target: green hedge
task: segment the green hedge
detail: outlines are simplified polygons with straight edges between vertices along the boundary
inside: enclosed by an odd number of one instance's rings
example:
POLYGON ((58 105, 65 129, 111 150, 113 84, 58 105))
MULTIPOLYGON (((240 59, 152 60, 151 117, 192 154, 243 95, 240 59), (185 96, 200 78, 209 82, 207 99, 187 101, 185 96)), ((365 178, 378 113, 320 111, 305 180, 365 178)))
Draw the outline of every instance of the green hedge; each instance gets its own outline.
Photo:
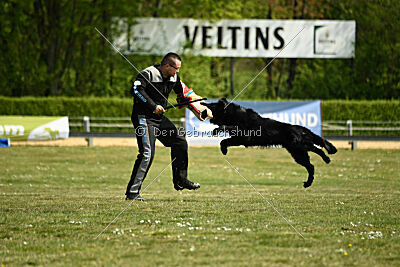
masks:
POLYGON ((348 120, 379 121, 400 121, 400 100, 375 100, 371 101, 363 100, 328 100, 326 101, 322 101, 322 114, 323 120, 348 120))
MULTIPOLYGON (((59 97, 38 98, 30 97, 15 98, 7 97, 0 97, 0 115, 25 115, 48 116, 81 116, 104 117, 130 117, 132 106, 132 99, 126 98, 97 98, 93 97, 81 98, 59 97)), ((322 106, 323 120, 365 120, 388 121, 400 121, 400 100, 377 100, 371 101, 349 100, 327 100, 322 102, 322 106)), ((168 113, 168 117, 175 118, 184 116, 184 109, 171 109, 168 113)), ((171 98, 170 103, 177 102, 171 98)))
MULTIPOLYGON (((130 117, 132 109, 132 99, 128 98, 109 98, 91 97, 83 98, 61 97, 45 97, 41 98, 29 97, 16 98, 6 97, 0 97, 0 115, 24 115, 47 116, 80 116, 103 117, 130 117)), ((168 111, 168 117, 180 117, 184 116, 184 109, 172 109, 168 111)), ((175 100, 170 100, 170 103, 175 103, 175 100)))

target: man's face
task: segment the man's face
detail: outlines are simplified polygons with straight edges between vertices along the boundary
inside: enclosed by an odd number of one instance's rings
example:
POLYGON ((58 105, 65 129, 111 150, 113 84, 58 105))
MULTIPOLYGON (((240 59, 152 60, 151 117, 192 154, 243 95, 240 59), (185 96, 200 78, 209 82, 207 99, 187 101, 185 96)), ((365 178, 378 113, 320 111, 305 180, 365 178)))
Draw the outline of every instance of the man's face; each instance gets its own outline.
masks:
POLYGON ((168 63, 167 66, 167 73, 168 77, 172 77, 173 76, 177 73, 178 73, 181 66, 181 61, 178 59, 172 59, 171 61, 174 63, 168 63))

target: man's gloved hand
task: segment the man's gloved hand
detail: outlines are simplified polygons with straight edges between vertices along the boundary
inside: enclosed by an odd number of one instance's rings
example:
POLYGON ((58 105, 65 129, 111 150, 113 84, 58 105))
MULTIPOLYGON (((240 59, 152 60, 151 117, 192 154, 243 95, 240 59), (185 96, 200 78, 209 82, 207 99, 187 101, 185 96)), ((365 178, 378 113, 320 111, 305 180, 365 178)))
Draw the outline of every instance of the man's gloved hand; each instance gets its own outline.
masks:
POLYGON ((157 105, 154 111, 153 112, 153 113, 161 115, 159 114, 161 114, 165 113, 165 109, 160 105, 157 105))

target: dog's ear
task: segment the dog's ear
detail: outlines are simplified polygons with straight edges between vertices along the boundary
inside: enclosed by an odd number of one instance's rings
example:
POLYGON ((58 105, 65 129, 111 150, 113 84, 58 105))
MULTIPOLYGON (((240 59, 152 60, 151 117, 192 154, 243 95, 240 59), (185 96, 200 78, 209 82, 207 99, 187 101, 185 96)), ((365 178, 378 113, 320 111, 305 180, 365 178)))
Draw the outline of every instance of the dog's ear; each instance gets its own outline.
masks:
POLYGON ((229 103, 228 102, 226 98, 224 96, 222 99, 221 97, 219 101, 225 104, 229 103))

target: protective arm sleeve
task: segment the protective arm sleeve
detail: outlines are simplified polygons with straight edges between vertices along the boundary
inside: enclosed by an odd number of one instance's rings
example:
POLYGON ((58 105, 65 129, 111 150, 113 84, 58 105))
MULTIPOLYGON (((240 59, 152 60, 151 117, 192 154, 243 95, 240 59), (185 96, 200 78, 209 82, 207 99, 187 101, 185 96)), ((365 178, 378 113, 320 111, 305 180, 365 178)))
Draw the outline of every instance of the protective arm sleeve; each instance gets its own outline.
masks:
POLYGON ((148 106, 150 110, 154 111, 157 105, 149 96, 146 92, 145 89, 147 86, 151 86, 148 81, 150 80, 149 74, 145 72, 141 72, 137 77, 135 81, 133 81, 132 88, 131 86, 130 92, 133 96, 137 98, 148 106))
MULTIPOLYGON (((202 97, 194 93, 193 89, 192 89, 188 87, 181 81, 179 81, 175 87, 178 89, 173 88, 177 94, 177 102, 180 103, 198 99, 201 99, 202 97)), ((198 101, 200 102, 196 102, 188 104, 187 107, 199 120, 204 121, 213 117, 212 114, 211 110, 204 106, 200 103, 205 101, 198 101)))

